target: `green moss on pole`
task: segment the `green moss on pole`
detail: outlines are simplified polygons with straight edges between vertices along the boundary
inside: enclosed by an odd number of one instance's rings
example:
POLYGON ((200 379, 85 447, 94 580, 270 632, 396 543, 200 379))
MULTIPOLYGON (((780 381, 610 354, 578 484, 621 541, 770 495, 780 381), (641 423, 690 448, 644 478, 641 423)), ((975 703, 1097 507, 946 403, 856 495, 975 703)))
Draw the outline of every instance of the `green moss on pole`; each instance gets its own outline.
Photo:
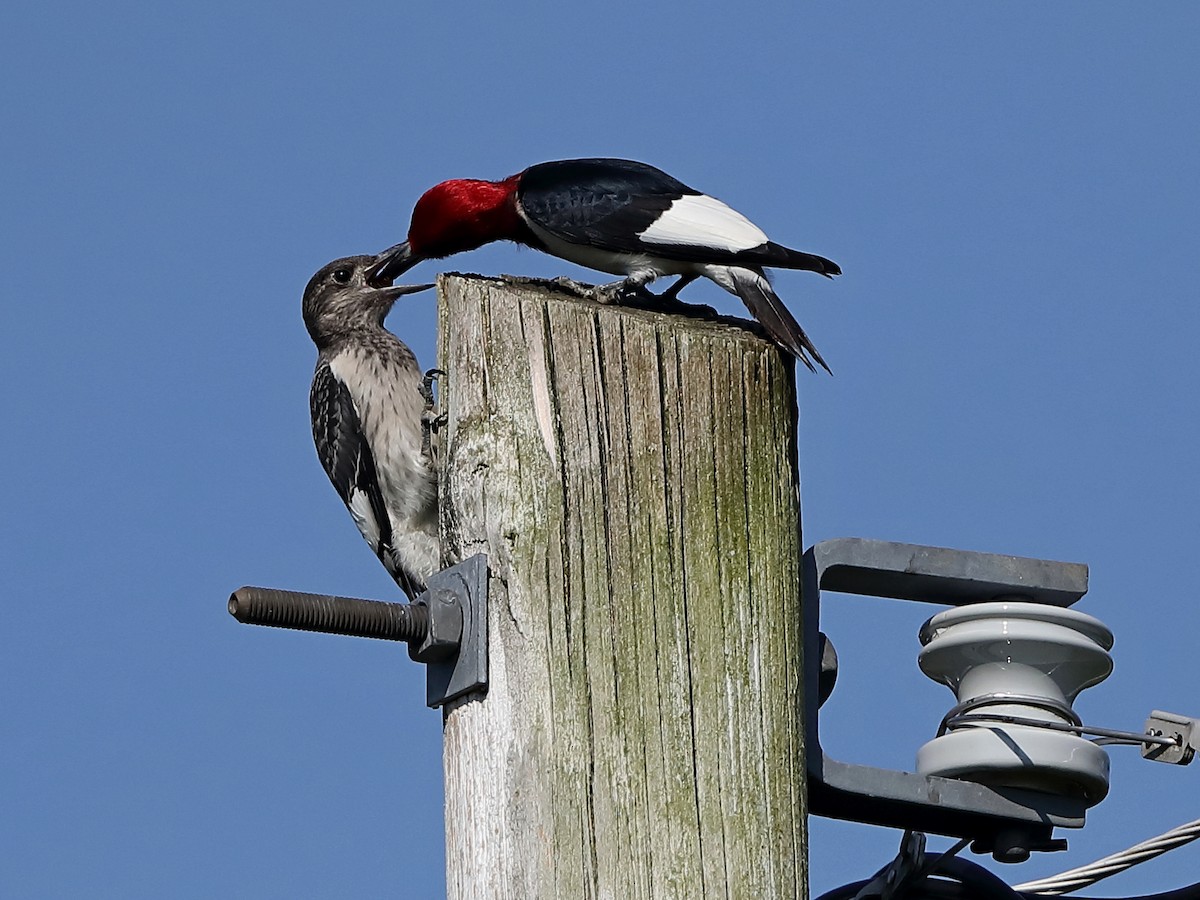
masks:
POLYGON ((447 275, 439 282, 442 403, 449 420, 443 434, 442 533, 449 561, 486 551, 491 571, 489 694, 453 703, 445 720, 446 821, 449 898, 805 898, 806 846, 800 616, 800 546, 794 366, 770 344, 737 325, 596 305, 534 283, 447 275))

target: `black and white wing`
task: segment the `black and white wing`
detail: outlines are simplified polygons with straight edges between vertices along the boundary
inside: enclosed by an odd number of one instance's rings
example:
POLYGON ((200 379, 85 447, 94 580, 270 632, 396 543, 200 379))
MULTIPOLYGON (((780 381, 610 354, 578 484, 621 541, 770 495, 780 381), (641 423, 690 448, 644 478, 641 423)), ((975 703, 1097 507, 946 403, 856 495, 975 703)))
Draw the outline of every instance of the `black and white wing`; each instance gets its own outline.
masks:
POLYGON ((331 370, 327 361, 322 360, 316 369, 310 394, 310 408, 314 441, 320 461, 331 482, 346 506, 359 531, 396 582, 409 597, 415 597, 424 586, 399 565, 394 548, 392 526, 380 485, 374 455, 361 427, 360 419, 352 397, 346 386, 331 370))
POLYGON ((518 206, 536 236, 541 231, 561 240, 615 253, 644 254, 686 262, 729 265, 772 266, 815 271, 827 275, 840 274, 840 268, 829 259, 777 245, 753 222, 721 201, 695 190, 655 167, 635 161, 599 158, 549 162, 532 166, 521 175, 517 193, 518 206))
POLYGON ((642 252, 646 248, 636 237, 659 218, 683 195, 696 193, 679 181, 651 166, 631 161, 608 159, 579 159, 544 163, 530 167, 521 175, 516 200, 529 222, 564 240, 619 252, 642 252))

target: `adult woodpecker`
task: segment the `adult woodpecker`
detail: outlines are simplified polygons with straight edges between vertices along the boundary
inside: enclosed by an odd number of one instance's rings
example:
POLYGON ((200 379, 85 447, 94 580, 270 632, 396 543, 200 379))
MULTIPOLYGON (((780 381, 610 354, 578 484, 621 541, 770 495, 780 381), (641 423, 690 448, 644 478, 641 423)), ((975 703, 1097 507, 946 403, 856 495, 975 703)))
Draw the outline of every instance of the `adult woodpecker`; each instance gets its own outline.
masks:
POLYGON ((814 360, 829 372, 829 367, 765 277, 764 266, 808 270, 830 277, 842 272, 832 260, 774 244, 760 228, 722 202, 693 189, 655 167, 635 161, 599 158, 545 162, 500 181, 450 179, 423 193, 414 208, 407 240, 380 254, 379 278, 389 282, 422 260, 444 257, 502 239, 517 242, 593 269, 627 276, 623 281, 601 288, 601 298, 611 301, 631 296, 660 275, 682 276, 658 299, 674 302, 681 288, 702 275, 739 297, 776 343, 814 371, 814 360))
POLYGON ((397 297, 432 285, 379 286, 378 257, 354 256, 329 262, 312 277, 303 294, 303 319, 319 353, 309 399, 313 433, 319 460, 365 540, 404 592, 412 599, 424 589, 426 579, 440 568, 440 550, 437 532, 437 485, 429 429, 430 389, 410 348, 382 326, 397 297))

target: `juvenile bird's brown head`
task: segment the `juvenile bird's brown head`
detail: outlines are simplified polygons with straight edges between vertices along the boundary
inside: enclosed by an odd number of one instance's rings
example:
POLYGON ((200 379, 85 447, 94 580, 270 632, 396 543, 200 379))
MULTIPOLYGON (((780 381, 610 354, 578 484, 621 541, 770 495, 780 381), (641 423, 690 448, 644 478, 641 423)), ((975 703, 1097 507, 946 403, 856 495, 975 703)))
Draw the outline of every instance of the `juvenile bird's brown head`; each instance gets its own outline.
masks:
POLYGON ((309 281, 303 296, 303 318, 310 336, 320 350, 340 338, 358 331, 379 328, 399 296, 429 289, 431 284, 380 286, 371 278, 380 261, 380 256, 361 255, 338 259, 321 268, 309 281))

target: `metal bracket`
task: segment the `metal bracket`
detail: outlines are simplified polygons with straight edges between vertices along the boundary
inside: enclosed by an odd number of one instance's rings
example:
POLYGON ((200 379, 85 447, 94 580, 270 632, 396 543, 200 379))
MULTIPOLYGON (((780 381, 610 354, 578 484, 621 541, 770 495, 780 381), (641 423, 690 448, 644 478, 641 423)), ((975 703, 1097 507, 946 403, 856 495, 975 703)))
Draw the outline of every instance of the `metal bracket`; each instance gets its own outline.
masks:
POLYGON ((821 652, 820 610, 821 590, 955 606, 1008 598, 1068 607, 1087 592, 1087 565, 854 538, 824 541, 807 550, 804 560, 804 628, 808 766, 810 811, 821 816, 972 839, 975 851, 990 851, 1001 861, 1021 861, 1033 850, 1065 849, 1065 841, 1052 840, 1053 827, 1083 827, 1086 807, 1082 802, 1027 790, 992 788, 978 783, 845 763, 828 756, 821 747, 819 733, 820 684, 831 685, 833 678, 827 670, 830 651, 821 652))
POLYGON ((429 578, 426 590, 416 602, 425 602, 430 612, 429 634, 420 645, 410 644, 410 656, 415 660, 427 663, 427 707, 436 708, 463 695, 487 688, 487 621, 488 574, 486 554, 478 554, 429 578))
POLYGON ((1157 710, 1153 710, 1145 725, 1145 738, 1169 739, 1169 746, 1161 741, 1147 740, 1142 743, 1142 757, 1156 761, 1179 765, 1188 765, 1195 756, 1200 737, 1200 721, 1194 718, 1157 710))
POLYGON ((457 698, 476 691, 486 691, 488 682, 487 629, 488 571, 486 554, 479 554, 429 577, 425 591, 411 603, 395 603, 246 586, 232 593, 228 603, 229 613, 243 623, 408 642, 410 657, 427 665, 427 705, 433 709, 457 698))

